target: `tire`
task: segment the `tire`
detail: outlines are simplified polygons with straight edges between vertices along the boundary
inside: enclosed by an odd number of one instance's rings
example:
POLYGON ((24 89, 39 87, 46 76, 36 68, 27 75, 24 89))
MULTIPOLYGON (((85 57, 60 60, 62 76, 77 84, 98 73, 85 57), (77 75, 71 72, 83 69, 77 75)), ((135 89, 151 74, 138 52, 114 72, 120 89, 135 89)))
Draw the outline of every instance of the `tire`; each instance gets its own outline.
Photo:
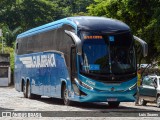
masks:
POLYGON ((27 88, 25 83, 23 81, 23 92, 24 98, 28 98, 27 97, 28 92, 27 94, 27 88))
POLYGON ((146 106, 147 102, 147 100, 146 102, 143 98, 139 98, 138 103, 140 105, 146 106))
POLYGON ((70 106, 71 104, 72 106, 72 100, 71 102, 68 98, 68 90, 65 84, 64 86, 63 84, 62 89, 62 97, 64 105, 70 106))
POLYGON ((157 98, 157 107, 160 108, 160 94, 157 98))
POLYGON ((108 102, 109 107, 114 107, 115 108, 119 106, 120 102, 108 102))
POLYGON ((30 82, 28 80, 27 85, 27 90, 26 88, 27 93, 27 97, 30 99, 33 99, 34 97, 34 96, 31 92, 30 82))

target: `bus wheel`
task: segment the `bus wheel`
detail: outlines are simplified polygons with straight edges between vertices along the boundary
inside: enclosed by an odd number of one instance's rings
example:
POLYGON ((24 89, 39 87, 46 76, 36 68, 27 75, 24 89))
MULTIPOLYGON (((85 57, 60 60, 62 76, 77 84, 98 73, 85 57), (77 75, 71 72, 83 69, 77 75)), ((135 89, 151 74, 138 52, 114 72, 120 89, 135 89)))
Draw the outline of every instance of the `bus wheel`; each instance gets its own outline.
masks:
POLYGON ((31 83, 27 82, 27 97, 30 99, 34 98, 34 96, 31 92, 31 89, 30 84, 31 83))
POLYGON ((109 107, 118 107, 120 103, 121 102, 108 102, 109 107))
POLYGON ((24 98, 27 98, 27 94, 26 85, 23 81, 23 92, 24 98))
POLYGON ((68 90, 66 86, 67 85, 63 85, 62 92, 62 96, 64 104, 65 105, 71 105, 72 102, 68 99, 68 90))

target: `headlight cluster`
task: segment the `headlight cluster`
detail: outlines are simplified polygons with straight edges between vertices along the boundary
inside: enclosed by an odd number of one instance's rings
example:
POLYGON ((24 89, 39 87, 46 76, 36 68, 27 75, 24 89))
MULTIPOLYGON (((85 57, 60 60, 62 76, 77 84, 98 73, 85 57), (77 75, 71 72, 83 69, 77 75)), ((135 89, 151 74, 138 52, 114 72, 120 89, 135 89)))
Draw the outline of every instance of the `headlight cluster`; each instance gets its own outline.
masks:
POLYGON ((74 80, 79 84, 84 87, 90 90, 92 90, 94 89, 90 86, 79 80, 75 78, 74 80))
POLYGON ((136 86, 137 88, 137 83, 136 83, 130 87, 129 86, 129 90, 131 90, 135 88, 136 86))

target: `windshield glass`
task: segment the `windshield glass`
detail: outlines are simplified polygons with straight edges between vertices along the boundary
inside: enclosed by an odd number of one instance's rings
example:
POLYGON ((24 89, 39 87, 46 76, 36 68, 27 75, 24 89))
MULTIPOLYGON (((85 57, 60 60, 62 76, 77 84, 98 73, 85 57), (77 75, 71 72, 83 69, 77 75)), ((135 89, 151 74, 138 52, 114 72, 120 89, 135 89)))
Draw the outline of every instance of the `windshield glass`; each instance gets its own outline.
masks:
POLYGON ((108 36, 110 37, 109 39, 110 43, 109 41, 110 50, 111 62, 112 73, 118 73, 116 74, 123 73, 133 73, 131 72, 136 71, 135 54, 133 45, 133 41, 131 35, 132 34, 126 33, 122 33, 124 34, 119 34, 112 36, 108 36))
POLYGON ((132 39, 131 34, 127 33, 123 34, 111 35, 104 35, 96 33, 90 32, 82 32, 81 34, 81 38, 83 42, 82 45, 82 55, 80 59, 80 71, 85 73, 102 74, 107 74, 112 73, 116 74, 127 73, 131 73, 136 71, 135 57, 134 54, 133 40, 132 39))

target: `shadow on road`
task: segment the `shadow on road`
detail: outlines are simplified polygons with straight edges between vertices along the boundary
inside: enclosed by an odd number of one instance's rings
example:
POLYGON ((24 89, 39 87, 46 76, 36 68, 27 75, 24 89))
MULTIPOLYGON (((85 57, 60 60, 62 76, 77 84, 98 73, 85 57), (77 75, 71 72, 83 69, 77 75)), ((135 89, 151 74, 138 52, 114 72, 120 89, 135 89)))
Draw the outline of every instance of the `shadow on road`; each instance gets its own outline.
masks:
MULTIPOLYGON (((106 102, 101 103, 103 102, 97 103, 84 103, 74 102, 72 106, 72 107, 79 108, 86 110, 99 111, 103 111, 118 112, 116 111, 122 112, 120 111, 125 112, 153 112, 156 110, 149 110, 141 108, 140 108, 141 106, 138 107, 138 108, 127 106, 122 106, 120 103, 120 106, 116 108, 115 108, 108 106, 107 102, 105 103, 106 102)), ((42 97, 41 99, 36 99, 36 100, 47 103, 47 104, 60 105, 64 106, 63 101, 62 99, 52 98, 46 98, 42 97)))
POLYGON ((141 107, 140 105, 137 109, 136 107, 124 106, 120 105, 119 107, 110 107, 107 102, 105 103, 99 102, 101 103, 80 103, 74 104, 74 107, 78 107, 85 110, 90 110, 95 111, 99 110, 102 111, 117 112, 127 112, 125 113, 130 112, 152 112, 156 110, 148 110, 143 108, 139 108, 141 107))
POLYGON ((34 99, 48 104, 58 105, 62 105, 63 107, 64 103, 63 105, 63 100, 62 99, 54 98, 43 97, 39 99, 34 99))

